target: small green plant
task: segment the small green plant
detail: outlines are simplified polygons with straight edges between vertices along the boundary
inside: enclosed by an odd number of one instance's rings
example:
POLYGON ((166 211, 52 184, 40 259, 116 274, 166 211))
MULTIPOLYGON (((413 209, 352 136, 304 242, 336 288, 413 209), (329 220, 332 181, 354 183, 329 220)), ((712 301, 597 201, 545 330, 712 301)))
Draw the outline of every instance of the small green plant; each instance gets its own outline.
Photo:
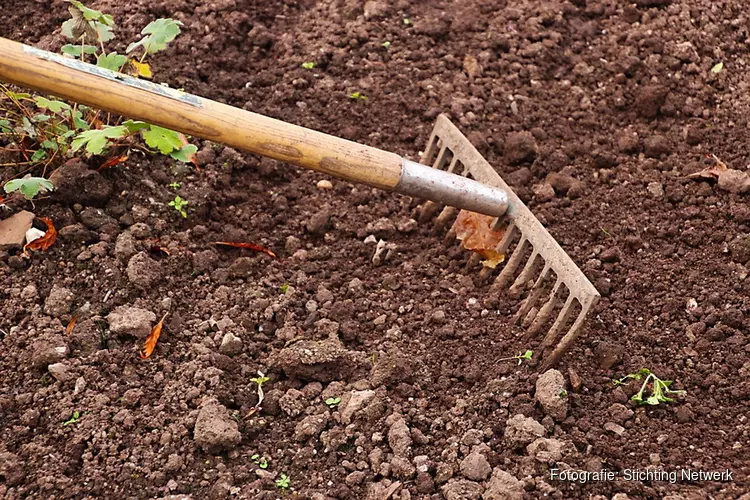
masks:
POLYGON ((519 353, 518 355, 510 357, 504 358, 502 358, 498 361, 503 361, 515 359, 518 360, 518 365, 521 365, 523 361, 529 361, 532 359, 533 355, 533 351, 531 350, 527 350, 523 353, 519 353))
POLYGON ((74 411, 72 414, 71 418, 63 423, 62 425, 65 426, 71 425, 76 423, 80 420, 81 414, 79 411, 74 411))
POLYGON ((4 189, 7 194, 10 194, 17 191, 24 195, 29 201, 41 192, 48 192, 54 190, 54 185, 49 180, 38 177, 28 177, 26 178, 11 180, 5 184, 4 189))
POLYGON ((315 66, 315 62, 305 62, 301 64, 301 67, 308 70, 312 70, 315 66))
POLYGON ((258 454, 254 454, 250 459, 262 469, 267 469, 269 464, 267 458, 263 457, 258 454))
POLYGON ((632 401, 639 405, 658 405, 661 403, 670 403, 675 401, 669 395, 679 395, 687 392, 684 390, 673 390, 669 388, 673 381, 660 379, 647 368, 641 368, 637 373, 629 374, 622 378, 613 380, 613 385, 617 386, 626 384, 633 380, 639 381, 643 379, 643 383, 638 393, 631 397, 632 401))
POLYGON ((325 403, 326 405, 332 408, 337 406, 341 402, 341 398, 339 397, 333 397, 325 399, 325 403))
POLYGON ((280 287, 282 294, 286 294, 289 288, 289 285, 287 284, 282 284, 280 287))
POLYGON ((251 409, 250 416, 261 409, 261 405, 264 399, 264 392, 262 388, 263 384, 271 380, 270 378, 265 376, 262 371, 257 371, 258 377, 254 377, 249 380, 257 385, 257 389, 258 401, 252 410, 251 409))
POLYGON ((189 202, 183 199, 179 196, 175 196, 175 198, 167 204, 172 207, 184 218, 188 217, 186 209, 187 205, 188 207, 189 202))
POLYGON ((711 68, 710 72, 714 74, 718 74, 719 73, 723 70, 724 66, 724 64, 723 62, 719 62, 711 68))
POLYGON ((368 98, 367 96, 358 91, 357 91, 349 95, 349 97, 353 100, 367 100, 368 98))
POLYGON ((275 485, 280 489, 285 490, 289 488, 290 486, 290 477, 285 474, 282 473, 280 477, 280 478, 275 481, 275 485))
POLYGON ((564 390, 564 389, 559 392, 558 396, 562 399, 566 398, 568 395, 568 394, 567 390, 564 390))
POLYGON ((386 49, 388 49, 391 45, 392 43, 389 41, 385 41, 380 45, 386 49))
POLYGON ((168 185, 171 189, 176 190, 178 190, 181 186, 182 185, 178 182, 173 182, 168 185))
POLYGON ((407 18, 404 18, 403 20, 403 24, 408 26, 412 24, 411 20, 407 18))

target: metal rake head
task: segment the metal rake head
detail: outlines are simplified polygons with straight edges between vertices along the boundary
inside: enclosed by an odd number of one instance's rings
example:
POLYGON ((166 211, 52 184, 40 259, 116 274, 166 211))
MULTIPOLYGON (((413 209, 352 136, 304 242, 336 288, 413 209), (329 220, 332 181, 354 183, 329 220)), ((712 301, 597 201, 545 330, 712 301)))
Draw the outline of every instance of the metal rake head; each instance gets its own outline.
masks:
MULTIPOLYGON (((514 322, 528 328, 525 339, 531 339, 551 323, 541 345, 542 357, 542 370, 552 367, 571 346, 579 334, 588 313, 598 301, 600 295, 583 273, 531 212, 469 141, 445 116, 441 114, 438 118, 421 161, 425 165, 463 175, 483 183, 503 189, 508 194, 508 211, 494 222, 493 229, 505 231, 496 251, 506 255, 505 264, 498 274, 488 267, 481 268, 480 279, 491 281, 490 293, 501 293, 506 289, 510 298, 519 299, 523 297, 513 318, 514 322)), ((428 201, 422 207, 419 221, 423 223, 434 220, 436 230, 442 230, 456 218, 459 209, 428 201)), ((474 267, 481 258, 473 251, 467 266, 474 267)), ((451 229, 446 237, 454 240, 455 234, 451 229)))

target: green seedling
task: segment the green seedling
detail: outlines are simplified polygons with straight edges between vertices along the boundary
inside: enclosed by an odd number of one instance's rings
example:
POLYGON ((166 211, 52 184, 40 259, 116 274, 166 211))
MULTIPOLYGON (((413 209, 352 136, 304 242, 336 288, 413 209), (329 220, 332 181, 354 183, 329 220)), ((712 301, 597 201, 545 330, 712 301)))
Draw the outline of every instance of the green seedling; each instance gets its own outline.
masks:
POLYGON ((357 91, 348 96, 353 100, 367 100, 368 98, 367 96, 358 91, 357 91))
POLYGON ((71 425, 76 423, 80 420, 81 414, 79 411, 74 411, 70 419, 64 422, 62 426, 66 426, 71 425))
POLYGON ((254 454, 250 459, 262 469, 267 469, 269 464, 268 465, 268 460, 264 457, 263 457, 258 454, 254 454))
POLYGON ((282 294, 286 294, 289 288, 289 285, 287 284, 282 284, 280 288, 282 294))
POLYGON ((567 390, 561 390, 558 395, 561 399, 567 398, 568 394, 567 390))
POLYGON ((337 406, 341 402, 341 398, 339 397, 333 397, 325 399, 325 403, 326 405, 332 408, 337 406))
POLYGON ((270 378, 265 376, 262 371, 258 371, 258 377, 254 377, 249 380, 257 385, 257 389, 258 401, 254 407, 250 412, 250 416, 261 409, 261 405, 264 399, 264 393, 262 387, 264 383, 270 381, 270 378))
POLYGON ((28 177, 30 178, 16 179, 10 181, 5 184, 4 189, 7 194, 10 194, 17 191, 24 195, 29 201, 41 192, 48 192, 54 190, 54 185, 49 180, 38 177, 28 177))
POLYGON ((301 67, 308 70, 312 70, 315 66, 315 62, 305 62, 301 64, 301 67))
POLYGON ((518 365, 521 365, 523 361, 529 361, 531 360, 533 355, 533 351, 531 350, 527 350, 523 353, 519 353, 518 355, 510 357, 504 358, 502 358, 498 361, 503 361, 515 359, 518 360, 518 365))
POLYGON ((282 473, 280 477, 280 478, 275 481, 275 485, 279 488, 283 490, 289 489, 290 485, 290 479, 287 475, 282 473))
POLYGON ((719 73, 723 70, 724 66, 724 64, 723 62, 719 62, 711 68, 710 72, 714 74, 718 74, 719 73))
POLYGON ((169 187, 173 189, 174 190, 178 190, 181 186, 182 185, 178 182, 173 182, 169 184, 169 187))
POLYGON ((411 20, 407 18, 404 18, 403 20, 403 24, 408 26, 412 24, 411 20))
POLYGON ((170 201, 168 205, 172 207, 184 218, 188 217, 187 213, 186 208, 189 202, 183 199, 179 196, 175 196, 174 200, 170 201))
POLYGON ((389 41, 385 41, 380 45, 386 49, 388 49, 391 45, 392 43, 389 41))
POLYGON ((628 384, 631 380, 644 381, 638 393, 631 397, 632 401, 639 405, 650 405, 655 406, 661 403, 670 403, 675 401, 669 395, 679 395, 687 392, 684 390, 673 390, 669 388, 673 381, 660 379, 647 368, 643 368, 635 373, 629 374, 622 378, 613 380, 613 385, 617 386, 628 384))

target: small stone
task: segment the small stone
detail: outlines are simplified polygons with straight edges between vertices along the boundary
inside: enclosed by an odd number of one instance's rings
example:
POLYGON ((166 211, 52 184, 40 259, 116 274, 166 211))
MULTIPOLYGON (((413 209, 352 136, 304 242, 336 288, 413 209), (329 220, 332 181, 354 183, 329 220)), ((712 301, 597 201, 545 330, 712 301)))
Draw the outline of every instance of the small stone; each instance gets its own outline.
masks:
POLYGON ((750 192, 750 175, 746 172, 740 171, 733 169, 728 169, 719 173, 717 184, 719 188, 732 193, 739 194, 744 194, 750 192))
POLYGON ((380 239, 385 238, 392 236, 395 232, 396 228, 391 220, 387 218, 381 218, 377 220, 367 224, 365 229, 366 233, 371 234, 380 239))
POLYGON ((416 230, 418 226, 418 222, 415 219, 411 218, 399 222, 397 225, 397 230, 402 233, 410 233, 416 230))
POLYGON ((144 339, 149 335, 152 329, 152 325, 156 322, 156 316, 153 312, 140 308, 128 306, 121 306, 110 312, 107 318, 111 332, 117 335, 124 335, 144 339))
POLYGON ((395 456, 408 456, 412 442, 411 434, 408 427, 403 418, 398 418, 391 426, 388 433, 388 442, 395 456))
MULTIPOLYGON (((442 487, 441 491, 446 500, 479 500, 483 490, 482 486, 475 482, 466 480, 455 480, 451 480, 442 487)), ((504 497, 496 497, 500 499, 504 497)))
POLYGON ((506 138, 504 149, 504 155, 507 161, 512 164, 527 163, 531 163, 535 160, 538 153, 538 147, 532 134, 527 131, 510 133, 506 138))
POLYGON ((658 158, 669 155, 673 149, 670 141, 667 137, 659 135, 654 135, 644 140, 644 152, 647 157, 658 158))
POLYGON ((611 418, 617 422, 622 423, 632 417, 634 414, 633 410, 620 403, 615 403, 609 407, 608 412, 611 418))
POLYGON ((507 421, 505 430, 504 439, 507 444, 514 449, 522 448, 538 438, 544 436, 545 432, 545 428, 538 422, 532 418, 526 417, 522 414, 517 414, 507 421))
POLYGON ((658 182, 650 182, 647 186, 647 191, 652 197, 657 198, 662 198, 664 195, 664 190, 662 184, 658 182))
POLYGON ((541 203, 547 202, 551 200, 555 197, 555 191, 552 185, 546 182, 541 184, 535 184, 532 188, 535 200, 541 203))
POLYGON ((311 415, 304 418, 295 426, 294 439, 299 442, 304 442, 311 438, 317 438, 327 425, 328 419, 328 414, 320 414, 318 415, 311 415))
POLYGON ((124 262, 128 260, 137 253, 134 239, 130 231, 124 231, 118 235, 115 244, 114 253, 115 257, 124 262))
POLYGON ((141 252, 131 257, 127 266, 126 273, 130 282, 138 287, 145 289, 150 287, 162 278, 162 269, 159 263, 154 260, 145 252, 141 252))
POLYGON ((48 365, 48 371, 57 381, 61 382, 65 382, 72 379, 73 377, 67 364, 61 362, 48 365))
POLYGON ((12 249, 19 249, 23 247, 26 233, 32 226, 33 221, 35 217, 33 213, 26 211, 22 211, 0 221, 0 251, 12 249))
POLYGON ((326 179, 322 179, 324 180, 321 180, 316 183, 316 188, 321 189, 329 190, 333 188, 333 186, 332 182, 326 179))
POLYGON ((495 468, 485 490, 482 495, 482 500, 523 500, 524 494, 524 490, 523 483, 511 474, 499 468, 495 468))
POLYGON ((604 429, 615 434, 619 436, 623 435, 625 431, 625 428, 613 422, 608 422, 603 425, 604 429))
POLYGON ((240 354, 242 351, 242 343, 241 339, 230 332, 226 332, 223 337, 219 349, 219 353, 229 356, 234 356, 240 354))
POLYGON ((56 344, 46 341, 36 341, 31 346, 31 364, 36 368, 42 368, 61 361, 65 359, 69 352, 68 346, 63 343, 56 344))
POLYGON ((411 479, 414 475, 416 473, 416 469, 409 459, 403 456, 397 455, 392 459, 390 463, 391 469, 392 474, 397 478, 405 480, 411 479))
POLYGON ((308 232, 314 235, 321 235, 325 233, 328 228, 330 219, 330 210, 327 208, 323 208, 311 216, 306 223, 306 228, 308 232))
POLYGON ((94 230, 98 230, 108 224, 117 225, 117 221, 105 213, 102 209, 91 207, 86 207, 79 215, 82 224, 89 229, 94 230))
POLYGON ((206 453, 215 454, 234 449, 238 445, 241 440, 241 435, 239 431, 237 422, 230 417, 226 408, 213 398, 208 398, 201 405, 194 429, 194 437, 195 441, 206 453))
POLYGON ((562 460, 563 456, 564 443, 557 439, 538 438, 526 447, 527 454, 540 462, 550 464, 562 460))
POLYGON ((746 264, 750 259, 750 235, 742 235, 735 239, 729 244, 729 248, 733 261, 742 264, 746 264))
POLYGON ((492 470, 492 468, 484 455, 478 452, 472 452, 460 462, 460 472, 468 479, 475 481, 482 481, 488 478, 492 470))
POLYGON ((564 420, 567 415, 568 409, 568 401, 567 393, 565 389, 565 381, 562 373, 555 369, 550 369, 538 377, 536 384, 536 388, 535 397, 542 407, 545 413, 558 422, 564 420))
POLYGON ((339 407, 340 416, 342 423, 349 425, 351 423, 356 413, 365 407, 375 396, 375 391, 371 390, 364 390, 360 391, 353 391, 344 396, 339 407))
POLYGON ((52 288, 46 300, 45 299, 44 310, 45 314, 58 318, 68 314, 71 310, 74 299, 74 294, 67 288, 55 284, 52 288))

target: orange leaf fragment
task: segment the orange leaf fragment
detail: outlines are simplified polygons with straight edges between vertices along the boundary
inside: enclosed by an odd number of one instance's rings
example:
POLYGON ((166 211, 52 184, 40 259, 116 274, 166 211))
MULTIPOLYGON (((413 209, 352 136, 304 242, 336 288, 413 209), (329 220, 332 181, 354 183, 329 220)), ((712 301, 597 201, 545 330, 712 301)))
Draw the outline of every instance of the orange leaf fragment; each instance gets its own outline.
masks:
POLYGON ((57 240, 57 232, 51 219, 43 217, 38 218, 47 225, 47 230, 43 236, 25 245, 23 249, 25 253, 27 249, 34 250, 45 251, 57 240))
POLYGON ((101 165, 97 170, 97 172, 101 172, 101 171, 116 165, 125 161, 128 159, 128 156, 119 156, 110 158, 101 165))
POLYGON ((154 351, 162 330, 164 320, 168 313, 165 313, 159 322, 155 325, 150 333, 146 339, 143 350, 140 354, 141 359, 146 359, 151 356, 154 351))
POLYGON ((706 168, 701 171, 688 175, 688 178, 696 179, 700 179, 717 180, 723 171, 724 172, 729 170, 726 164, 717 157, 715 155, 711 155, 715 161, 714 164, 706 168))
POLYGON ((270 250, 262 246, 253 243, 239 242, 214 242, 215 245, 230 246, 230 247, 243 248, 261 252, 265 253, 270 256, 274 258, 278 258, 276 254, 270 250))
POLYGON ((78 315, 75 315, 68 324, 66 328, 66 334, 69 335, 71 334, 74 328, 78 318, 78 315))
POLYGON ((503 231, 493 231, 492 226, 496 218, 491 216, 484 215, 465 210, 461 210, 458 215, 456 220, 453 225, 456 236, 461 241, 464 248, 471 250, 481 255, 486 259, 482 263, 486 267, 494 268, 504 260, 504 254, 498 252, 496 249, 501 240, 503 235, 503 231))

